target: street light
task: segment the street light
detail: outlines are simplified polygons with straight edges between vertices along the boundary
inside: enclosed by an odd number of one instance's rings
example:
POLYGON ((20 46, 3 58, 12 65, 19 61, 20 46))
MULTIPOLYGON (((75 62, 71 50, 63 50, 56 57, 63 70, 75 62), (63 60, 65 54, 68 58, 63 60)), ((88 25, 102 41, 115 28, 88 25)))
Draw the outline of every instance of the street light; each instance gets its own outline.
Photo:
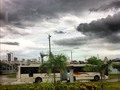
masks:
POLYGON ((70 55, 71 59, 72 62, 73 58, 73 50, 75 49, 79 49, 79 47, 75 47, 73 48, 69 50, 70 49, 64 50, 62 51, 70 51, 71 57, 70 55))
POLYGON ((72 60, 72 49, 71 51, 71 62, 72 60))
POLYGON ((62 50, 65 51, 70 51, 70 56, 71 62, 73 58, 72 54, 73 56, 72 50, 62 50))

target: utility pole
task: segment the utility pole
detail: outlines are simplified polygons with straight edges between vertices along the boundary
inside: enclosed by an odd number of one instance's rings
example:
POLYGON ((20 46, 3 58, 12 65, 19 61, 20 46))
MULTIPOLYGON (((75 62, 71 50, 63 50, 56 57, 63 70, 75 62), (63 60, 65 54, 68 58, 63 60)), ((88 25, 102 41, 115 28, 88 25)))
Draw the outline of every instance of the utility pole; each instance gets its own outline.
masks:
POLYGON ((51 52, 51 39, 50 41, 51 35, 49 33, 48 37, 49 41, 49 55, 51 52))
POLYGON ((99 59, 99 54, 97 54, 97 59, 99 59))
MULTIPOLYGON (((50 41, 51 35, 49 33, 48 37, 49 41, 49 58, 50 60, 51 52, 51 41, 50 43, 51 39, 50 41)), ((55 72, 53 72, 54 80, 54 85, 55 83, 55 72)), ((52 64, 52 69, 53 67, 54 68, 54 64, 52 64)), ((53 70, 54 70, 54 69, 53 69, 53 70)))
POLYGON ((72 49, 71 51, 71 62, 72 60, 72 49))

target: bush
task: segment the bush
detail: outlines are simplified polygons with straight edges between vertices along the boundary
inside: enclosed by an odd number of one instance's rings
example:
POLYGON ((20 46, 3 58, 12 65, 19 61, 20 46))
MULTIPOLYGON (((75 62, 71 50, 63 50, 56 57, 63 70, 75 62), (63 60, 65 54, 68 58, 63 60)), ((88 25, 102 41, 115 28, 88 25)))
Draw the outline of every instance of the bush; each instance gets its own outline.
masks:
POLYGON ((93 82, 85 83, 76 82, 74 83, 58 83, 55 85, 52 83, 44 83, 32 84, 28 84, 14 85, 1 85, 0 83, 0 90, 101 90, 101 86, 103 85, 103 90, 120 90, 120 82, 107 82, 102 84, 98 82, 94 82, 93 84, 93 82))

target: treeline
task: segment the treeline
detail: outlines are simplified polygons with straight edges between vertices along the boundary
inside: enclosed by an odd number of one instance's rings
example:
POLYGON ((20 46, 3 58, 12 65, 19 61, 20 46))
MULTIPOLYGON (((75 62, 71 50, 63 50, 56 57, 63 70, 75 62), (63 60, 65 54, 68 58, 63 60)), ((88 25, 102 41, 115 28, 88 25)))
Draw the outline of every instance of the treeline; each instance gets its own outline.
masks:
POLYGON ((11 64, 5 63, 1 61, 0 62, 0 75, 4 74, 4 71, 8 71, 12 70, 16 71, 17 70, 17 66, 19 65, 15 64, 11 64))

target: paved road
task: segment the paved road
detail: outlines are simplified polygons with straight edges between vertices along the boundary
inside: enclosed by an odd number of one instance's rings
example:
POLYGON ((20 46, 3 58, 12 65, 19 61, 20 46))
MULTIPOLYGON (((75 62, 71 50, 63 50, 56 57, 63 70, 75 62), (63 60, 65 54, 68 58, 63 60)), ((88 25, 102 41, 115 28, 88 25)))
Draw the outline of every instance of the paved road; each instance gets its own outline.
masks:
POLYGON ((15 78, 7 78, 7 76, 5 75, 1 76, 0 77, 0 82, 1 84, 8 83, 9 85, 9 83, 17 81, 17 79, 15 78))
MULTIPOLYGON (((14 78, 9 78, 5 75, 1 76, 0 77, 0 84, 7 85, 8 84, 12 84, 10 85, 15 84, 23 84, 27 82, 21 82, 16 80, 18 79, 14 78)), ((30 81, 30 83, 31 83, 31 82, 30 81)))
MULTIPOLYGON (((0 84, 22 84, 26 82, 18 82, 16 78, 9 78, 5 75, 1 76, 0 77, 0 84)), ((105 81, 109 82, 117 82, 119 80, 117 79, 110 79, 105 81)))
POLYGON ((117 82, 119 80, 117 79, 109 79, 105 81, 109 82, 117 82))

